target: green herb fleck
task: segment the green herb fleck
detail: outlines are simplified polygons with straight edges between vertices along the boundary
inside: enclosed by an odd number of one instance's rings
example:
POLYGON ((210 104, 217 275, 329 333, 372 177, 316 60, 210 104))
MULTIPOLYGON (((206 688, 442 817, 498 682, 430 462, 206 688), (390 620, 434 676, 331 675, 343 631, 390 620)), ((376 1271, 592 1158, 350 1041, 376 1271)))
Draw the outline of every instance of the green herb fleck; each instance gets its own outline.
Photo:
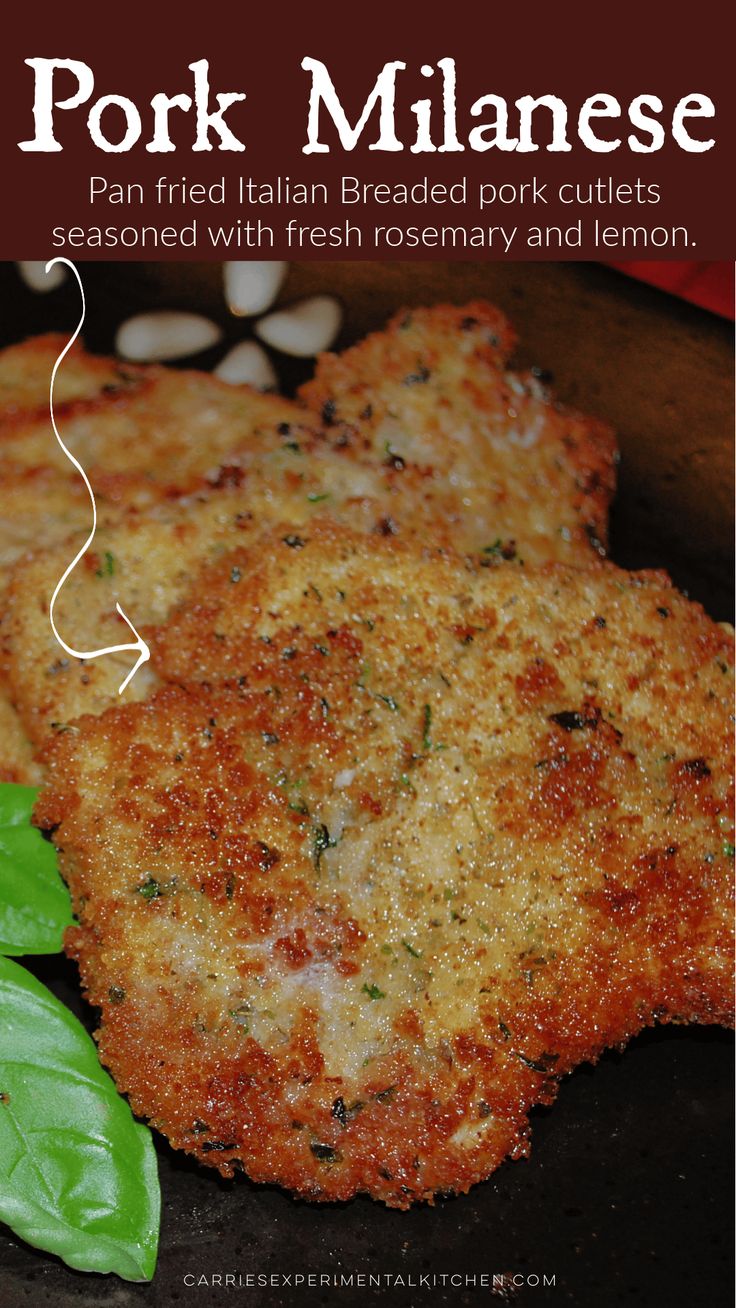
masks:
POLYGON ((146 881, 137 887, 136 890, 145 900, 150 900, 161 896, 161 890, 158 882, 153 877, 149 877, 146 881))
POLYGON ((362 987, 362 992, 366 994, 372 1000, 378 1000, 386 997, 385 993, 375 984, 370 984, 364 983, 362 987))
POLYGON ((418 959, 422 957, 421 951, 417 951, 406 939, 402 939, 401 943, 407 952, 414 958, 418 959))
POLYGON ((393 712, 400 712, 400 707, 396 700, 390 695, 377 694, 376 698, 377 698, 386 704, 389 709, 393 712))
POLYGON ((229 1010, 229 1015, 234 1021, 243 1036, 249 1035, 250 1031, 249 1019, 251 1012, 251 1007, 248 1003, 244 1003, 234 1010, 229 1010))
POLYGON ((314 829, 312 845, 312 857, 315 868, 319 870, 321 858, 325 850, 336 847, 338 842, 330 836, 329 830, 325 824, 318 824, 314 829))
POLYGON ((115 571, 115 559, 113 554, 109 551, 105 551, 104 558, 104 565, 95 572, 98 577, 109 576, 113 576, 115 571))

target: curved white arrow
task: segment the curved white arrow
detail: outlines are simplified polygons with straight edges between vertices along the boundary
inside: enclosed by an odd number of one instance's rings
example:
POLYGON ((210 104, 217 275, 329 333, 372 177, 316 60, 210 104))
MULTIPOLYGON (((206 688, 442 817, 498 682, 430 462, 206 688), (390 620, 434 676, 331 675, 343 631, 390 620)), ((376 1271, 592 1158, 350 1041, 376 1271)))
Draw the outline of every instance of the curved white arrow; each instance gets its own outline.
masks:
POLYGON ((54 618, 54 606, 65 581, 88 550, 95 537, 97 522, 97 514, 95 496, 84 468, 64 444, 57 427, 54 412, 54 384, 59 367, 79 335, 85 320, 86 306, 83 285, 76 266, 65 257, 59 256, 46 263, 47 275, 56 264, 63 264, 74 273, 80 289, 82 308, 81 316, 76 330, 58 357, 53 367, 50 384, 49 401, 51 424, 56 438, 63 452, 81 475, 89 494, 92 508, 93 522, 91 533, 60 579, 54 591, 49 608, 50 623, 57 642, 70 656, 83 660, 89 660, 113 653, 128 651, 138 651, 138 659, 119 687, 118 693, 122 694, 142 664, 150 659, 150 649, 117 602, 116 609, 132 631, 136 642, 116 645, 91 651, 80 651, 67 644, 58 633, 54 618))

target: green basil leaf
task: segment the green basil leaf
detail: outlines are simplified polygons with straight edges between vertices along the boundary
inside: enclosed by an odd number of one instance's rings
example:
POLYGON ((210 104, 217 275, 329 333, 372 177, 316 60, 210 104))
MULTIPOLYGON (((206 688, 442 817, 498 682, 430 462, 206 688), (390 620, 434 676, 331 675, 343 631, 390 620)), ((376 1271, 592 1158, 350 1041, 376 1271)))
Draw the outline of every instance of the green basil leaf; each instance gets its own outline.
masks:
POLYGON ((160 1201, 156 1158, 149 1129, 135 1122, 128 1105, 98 1062, 97 1047, 74 1016, 26 968, 0 957, 0 1218, 28 1243, 59 1256, 74 1269, 104 1273, 112 1272, 129 1281, 151 1280, 157 1254, 160 1201))
POLYGON ((18 955, 55 953, 61 950, 64 929, 73 922, 69 894, 58 872, 54 848, 31 823, 31 815, 38 791, 31 787, 4 783, 0 785, 0 954, 18 955))

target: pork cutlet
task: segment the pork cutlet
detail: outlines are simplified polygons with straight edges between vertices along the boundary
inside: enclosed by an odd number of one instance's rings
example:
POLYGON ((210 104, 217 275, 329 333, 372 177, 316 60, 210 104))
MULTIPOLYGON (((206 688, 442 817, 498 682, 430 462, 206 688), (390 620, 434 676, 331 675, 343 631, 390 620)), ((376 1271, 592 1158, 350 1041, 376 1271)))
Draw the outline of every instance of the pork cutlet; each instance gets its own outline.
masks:
POLYGON ((340 355, 326 354, 319 358, 314 378, 303 386, 299 395, 321 421, 332 447, 374 467, 383 480, 381 500, 388 523, 401 522, 406 501, 419 505, 429 531, 434 519, 453 526, 453 544, 460 552, 497 543, 509 557, 517 551, 527 562, 584 562, 605 551, 608 538, 608 511, 615 484, 616 443, 608 426, 558 405, 537 372, 511 372, 507 362, 517 339, 506 317, 494 307, 480 301, 457 307, 445 305, 399 311, 382 331, 374 333, 340 355))
POLYGON ((90 1000, 101 1009, 100 1054, 136 1110, 180 1147, 227 1175, 237 1168, 313 1199, 344 1199, 363 1191, 397 1208, 481 1181, 505 1158, 528 1153, 528 1110, 553 1099, 562 1076, 653 1023, 732 1021, 731 637, 657 573, 626 573, 610 565, 485 568, 440 552, 316 523, 302 534, 285 527, 210 564, 170 619, 148 634, 162 688, 146 701, 82 718, 53 742, 35 821, 53 837, 80 923, 66 937, 90 1000))
MULTIPOLYGON (((503 314, 482 302, 459 309, 446 306, 404 314, 343 356, 322 356, 314 383, 304 388, 305 407, 243 388, 230 388, 204 375, 91 362, 87 388, 58 411, 63 435, 102 492, 103 526, 86 561, 66 583, 58 608, 60 630, 88 649, 123 643, 131 637, 114 609, 117 599, 137 626, 163 617, 200 561, 276 522, 289 520, 296 530, 326 510, 335 519, 372 534, 426 539, 494 561, 511 558, 520 565, 550 559, 591 561, 605 539, 607 506, 613 489, 614 443, 608 428, 558 408, 535 377, 522 377, 505 369, 514 336, 503 314), (119 513, 122 503, 133 503, 133 512, 119 513)), ((135 655, 81 664, 58 649, 48 622, 48 600, 73 551, 71 539, 56 543, 60 523, 65 536, 74 513, 84 516, 85 496, 61 466, 41 469, 32 463, 49 450, 48 421, 31 408, 0 432, 6 455, 27 461, 2 494, 10 548, 29 533, 29 507, 37 484, 40 494, 51 478, 60 501, 35 551, 11 572, 0 635, 10 697, 31 740, 40 744, 50 728, 111 703, 135 655)), ((150 690, 151 676, 145 669, 128 691, 131 698, 150 690)), ((87 355, 72 355, 78 393, 87 355)))
MULTIPOLYGON (((58 426, 68 446, 82 462, 93 485, 101 534, 123 520, 122 537, 135 550, 140 522, 152 512, 150 532, 155 550, 162 518, 172 522, 171 570, 177 571, 178 527, 188 516, 190 502, 181 496, 203 488, 211 492, 228 479, 228 460, 237 460, 240 473, 252 458, 263 459, 269 438, 286 424, 298 436, 305 415, 287 399, 227 385, 206 374, 131 366, 72 348, 58 373, 55 408, 58 426)), ((86 486, 55 441, 49 419, 49 383, 54 364, 67 338, 49 334, 0 351, 0 640, 9 642, 3 660, 8 672, 0 674, 0 772, 5 779, 34 783, 39 775, 31 750, 45 732, 37 730, 48 678, 73 678, 81 700, 79 711, 95 708, 94 692, 81 690, 100 681, 114 693, 123 678, 118 661, 82 664, 66 655, 54 640, 48 619, 49 600, 59 579, 91 528, 91 506, 86 486), (32 561, 13 572, 13 565, 31 552, 32 561), (16 625, 15 606, 19 590, 21 614, 16 625), (27 697, 37 691, 39 702, 30 706, 27 697), (20 639, 8 641, 11 627, 20 639)), ((65 628, 67 642, 87 650, 132 639, 109 598, 114 563, 106 546, 100 554, 90 553, 82 566, 107 578, 107 590, 87 595, 89 608, 74 609, 74 593, 68 602, 73 624, 65 628), (111 639, 94 643, 95 623, 106 624, 112 628, 111 639)), ((163 579, 151 571, 144 577, 151 590, 144 615, 154 614, 163 579)), ((69 697, 62 692, 51 720, 63 721, 69 697)))
MULTIPOLYGON (((301 414, 289 400, 244 386, 231 386, 208 374, 157 367, 134 366, 94 356, 75 346, 59 369, 55 407, 57 424, 67 446, 84 467, 93 486, 101 520, 112 520, 129 509, 141 510, 208 485, 232 457, 244 462, 260 453, 261 433, 288 422, 299 424, 301 414)), ((67 539, 73 531, 86 532, 91 524, 89 497, 78 473, 55 441, 49 420, 49 383, 53 365, 67 340, 48 335, 0 352, 0 457, 4 469, 0 505, 0 563, 7 563, 30 548, 45 549, 67 539)))

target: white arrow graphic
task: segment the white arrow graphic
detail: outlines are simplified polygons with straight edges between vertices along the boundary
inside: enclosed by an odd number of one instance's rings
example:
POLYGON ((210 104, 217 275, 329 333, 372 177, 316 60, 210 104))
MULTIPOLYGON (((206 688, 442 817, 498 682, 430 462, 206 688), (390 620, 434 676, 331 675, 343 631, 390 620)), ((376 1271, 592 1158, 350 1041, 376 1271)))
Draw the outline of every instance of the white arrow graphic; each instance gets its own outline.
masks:
POLYGON ((84 468, 64 444, 57 427, 54 412, 54 386, 58 369, 79 335, 85 320, 86 306, 83 285, 76 266, 69 259, 59 256, 46 263, 47 275, 56 264, 63 264, 72 271, 79 285, 82 307, 80 320, 74 333, 54 364, 50 382, 49 401, 51 424, 56 438, 63 452, 81 475, 89 494, 92 508, 93 522, 91 533, 60 579, 54 591, 49 608, 50 623, 57 643, 71 656, 83 660, 90 660, 109 654, 127 651, 138 651, 138 659, 119 687, 118 693, 122 694, 135 675, 141 665, 150 659, 150 650, 118 603, 115 608, 127 624, 135 637, 135 643, 120 644, 91 651, 80 651, 67 644, 58 633, 54 618, 54 606, 64 583, 92 544, 96 533, 97 515, 95 496, 84 468))

